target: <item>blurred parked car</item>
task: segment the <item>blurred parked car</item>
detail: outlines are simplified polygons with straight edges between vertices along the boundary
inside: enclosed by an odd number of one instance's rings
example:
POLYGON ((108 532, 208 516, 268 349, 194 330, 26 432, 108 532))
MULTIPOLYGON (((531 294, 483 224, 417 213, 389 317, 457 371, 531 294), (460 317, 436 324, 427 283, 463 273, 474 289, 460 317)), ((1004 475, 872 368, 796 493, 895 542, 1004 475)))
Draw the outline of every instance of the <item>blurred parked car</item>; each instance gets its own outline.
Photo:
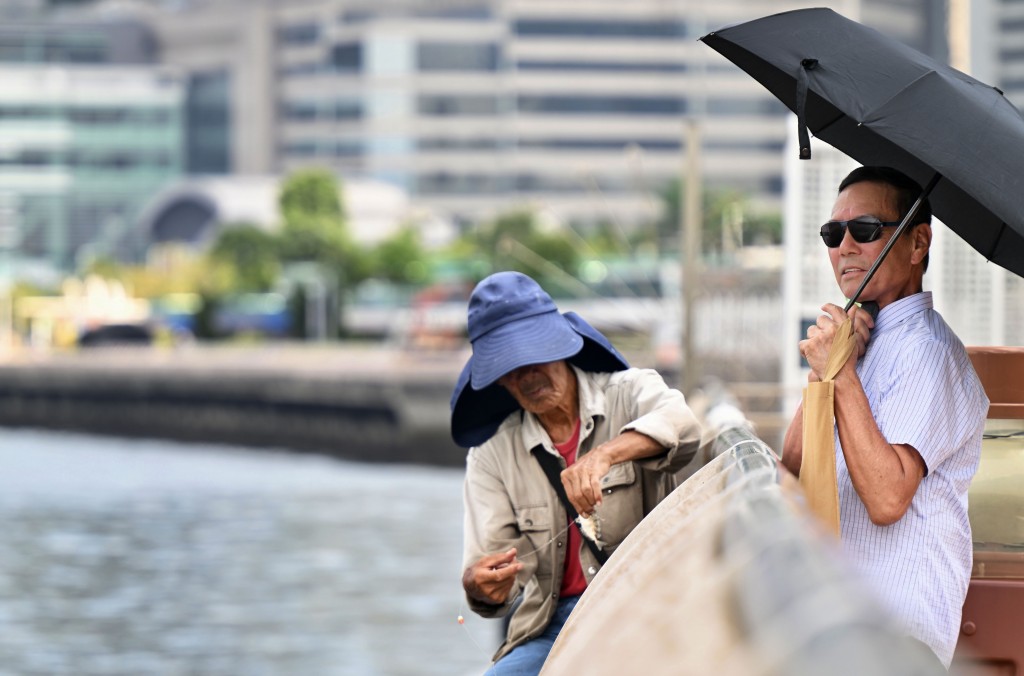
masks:
POLYGON ((143 324, 107 324, 84 331, 78 338, 78 346, 83 347, 116 346, 142 346, 151 345, 154 341, 154 334, 151 328, 143 324))

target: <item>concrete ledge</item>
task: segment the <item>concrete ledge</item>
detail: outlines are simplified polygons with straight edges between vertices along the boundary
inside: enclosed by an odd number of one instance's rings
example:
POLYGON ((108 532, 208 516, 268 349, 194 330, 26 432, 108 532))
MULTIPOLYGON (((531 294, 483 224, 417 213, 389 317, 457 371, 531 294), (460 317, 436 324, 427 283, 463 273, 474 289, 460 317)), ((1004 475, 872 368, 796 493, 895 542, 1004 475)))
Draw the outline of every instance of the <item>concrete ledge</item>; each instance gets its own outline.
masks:
POLYGON ((149 437, 275 447, 324 453, 344 459, 462 466, 466 454, 448 437, 448 400, 461 363, 459 356, 425 365, 409 356, 317 349, 274 352, 259 348, 250 350, 194 349, 181 352, 164 352, 146 349, 116 349, 0 363, 0 425, 75 430, 120 436, 149 437))

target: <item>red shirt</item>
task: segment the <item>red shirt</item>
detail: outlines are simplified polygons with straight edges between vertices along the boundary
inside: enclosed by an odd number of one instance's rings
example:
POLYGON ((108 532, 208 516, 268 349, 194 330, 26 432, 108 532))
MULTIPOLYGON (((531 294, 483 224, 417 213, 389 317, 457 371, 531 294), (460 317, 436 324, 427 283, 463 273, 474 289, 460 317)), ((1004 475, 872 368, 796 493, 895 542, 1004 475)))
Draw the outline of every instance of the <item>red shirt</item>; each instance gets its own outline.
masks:
MULTIPOLYGON (((582 569, 579 554, 582 545, 581 534, 575 524, 571 524, 568 533, 568 542, 560 594, 561 598, 582 594, 588 585, 582 569)), ((563 443, 554 445, 566 462, 567 467, 571 466, 575 460, 580 434, 580 421, 578 418, 572 438, 563 443)))

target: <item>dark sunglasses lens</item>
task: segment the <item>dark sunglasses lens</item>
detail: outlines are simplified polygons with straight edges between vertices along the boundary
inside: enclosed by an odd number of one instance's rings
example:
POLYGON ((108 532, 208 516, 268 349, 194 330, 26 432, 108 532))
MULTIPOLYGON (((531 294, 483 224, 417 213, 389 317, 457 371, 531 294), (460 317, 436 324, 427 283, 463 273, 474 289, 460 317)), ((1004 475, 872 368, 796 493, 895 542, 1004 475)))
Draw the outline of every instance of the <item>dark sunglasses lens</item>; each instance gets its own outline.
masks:
POLYGON ((830 221, 822 226, 820 232, 822 238, 825 244, 829 248, 834 248, 839 246, 845 234, 846 227, 838 222, 830 221))
POLYGON ((880 237, 882 229, 879 223, 860 221, 850 221, 848 227, 854 240, 859 243, 867 243, 875 241, 880 237))
POLYGON ((844 222, 830 221, 821 227, 820 234, 827 247, 835 248, 840 246, 848 227, 854 240, 859 243, 867 243, 875 241, 880 237, 882 228, 880 223, 854 220, 844 222))

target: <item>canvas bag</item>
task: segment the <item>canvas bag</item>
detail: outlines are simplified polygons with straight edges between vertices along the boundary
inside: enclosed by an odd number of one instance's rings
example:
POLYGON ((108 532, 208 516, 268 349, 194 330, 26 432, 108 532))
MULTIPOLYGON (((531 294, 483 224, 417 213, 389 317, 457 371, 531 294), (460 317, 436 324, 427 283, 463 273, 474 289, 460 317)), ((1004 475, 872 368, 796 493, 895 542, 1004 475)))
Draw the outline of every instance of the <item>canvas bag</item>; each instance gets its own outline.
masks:
POLYGON ((803 451, 799 478, 799 482, 805 493, 809 508, 824 524, 828 529, 838 537, 840 533, 840 521, 835 453, 834 378, 849 358, 856 346, 851 320, 847 318, 838 328, 833 340, 822 381, 809 383, 803 392, 802 447, 803 451))

